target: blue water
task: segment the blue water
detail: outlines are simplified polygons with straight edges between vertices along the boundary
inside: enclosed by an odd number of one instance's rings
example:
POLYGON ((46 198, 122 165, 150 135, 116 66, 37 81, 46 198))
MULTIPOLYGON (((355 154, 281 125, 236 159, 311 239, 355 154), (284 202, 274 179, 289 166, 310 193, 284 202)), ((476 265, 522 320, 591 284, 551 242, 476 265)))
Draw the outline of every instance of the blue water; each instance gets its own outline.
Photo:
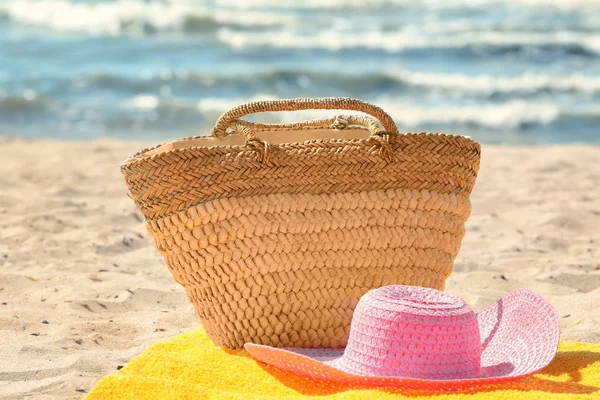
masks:
MULTIPOLYGON (((600 142, 600 2, 587 0, 459 0, 386 1, 382 0, 246 0, 212 1, 0 0, 0 135, 9 136, 85 139, 108 136, 130 139, 162 140, 207 133, 217 117, 230 107, 249 100, 296 97, 347 96, 373 101, 391 113, 402 131, 437 131, 469 135, 485 143, 600 142)), ((322 114, 302 113, 298 115, 268 115, 259 119, 268 121, 302 119, 322 114)))

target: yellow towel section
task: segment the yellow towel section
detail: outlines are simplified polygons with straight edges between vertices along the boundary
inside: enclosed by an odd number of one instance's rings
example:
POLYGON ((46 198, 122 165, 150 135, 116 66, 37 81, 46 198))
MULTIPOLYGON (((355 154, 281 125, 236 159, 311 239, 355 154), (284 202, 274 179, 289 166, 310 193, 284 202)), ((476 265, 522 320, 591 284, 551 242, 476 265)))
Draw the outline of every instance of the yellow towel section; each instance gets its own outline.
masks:
POLYGON ((354 386, 336 386, 285 373, 265 365, 258 364, 243 350, 234 351, 214 346, 202 327, 154 345, 133 360, 119 372, 102 378, 88 395, 86 400, 129 399, 266 399, 286 398, 291 399, 322 398, 327 399, 453 399, 477 400, 482 399, 600 399, 600 344, 591 344, 561 341, 556 359, 541 373, 512 383, 457 393, 421 392, 394 388, 366 389, 354 386))

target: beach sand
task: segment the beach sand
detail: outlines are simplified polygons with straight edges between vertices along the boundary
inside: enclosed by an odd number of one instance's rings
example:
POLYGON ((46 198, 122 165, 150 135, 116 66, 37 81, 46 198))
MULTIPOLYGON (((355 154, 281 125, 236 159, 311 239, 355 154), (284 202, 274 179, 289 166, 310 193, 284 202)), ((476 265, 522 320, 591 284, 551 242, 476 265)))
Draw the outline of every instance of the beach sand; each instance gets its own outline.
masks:
MULTIPOLYGON (((115 371, 150 345, 199 325, 181 287, 174 282, 145 230, 141 216, 128 196, 118 166, 128 155, 150 144, 106 140, 78 143, 0 139, 0 397, 48 399, 81 398, 100 377, 115 371)), ((472 198, 473 210, 454 272, 447 282, 446 291, 463 296, 478 312, 512 289, 527 287, 545 296, 559 311, 563 340, 600 341, 600 148, 580 145, 526 148, 483 146, 482 167, 472 198)))

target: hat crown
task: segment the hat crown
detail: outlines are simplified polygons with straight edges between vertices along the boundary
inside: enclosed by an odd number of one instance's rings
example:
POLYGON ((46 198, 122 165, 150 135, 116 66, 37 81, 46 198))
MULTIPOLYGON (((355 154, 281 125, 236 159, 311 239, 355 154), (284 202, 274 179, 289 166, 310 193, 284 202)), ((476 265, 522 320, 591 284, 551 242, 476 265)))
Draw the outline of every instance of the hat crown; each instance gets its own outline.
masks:
POLYGON ((371 290, 361 298, 354 312, 349 339, 344 355, 347 368, 361 375, 384 376, 400 376, 424 379, 458 379, 476 374, 480 369, 481 347, 479 327, 476 315, 466 302, 458 297, 437 290, 412 286, 393 285, 371 290))

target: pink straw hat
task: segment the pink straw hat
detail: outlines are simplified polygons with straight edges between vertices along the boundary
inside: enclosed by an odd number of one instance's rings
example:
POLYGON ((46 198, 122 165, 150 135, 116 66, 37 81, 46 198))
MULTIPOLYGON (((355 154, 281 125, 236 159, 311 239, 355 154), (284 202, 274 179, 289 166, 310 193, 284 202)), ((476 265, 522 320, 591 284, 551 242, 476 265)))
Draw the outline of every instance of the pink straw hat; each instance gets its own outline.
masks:
POLYGON ((347 384, 371 386, 397 386, 419 389, 442 390, 455 390, 498 383, 530 375, 547 366, 556 354, 559 338, 558 313, 540 295, 525 289, 512 291, 482 313, 475 314, 465 301, 456 296, 433 289, 411 286, 394 285, 371 290, 362 297, 354 311, 348 343, 346 349, 282 349, 250 343, 245 344, 246 350, 257 360, 286 371, 317 379, 347 384))

